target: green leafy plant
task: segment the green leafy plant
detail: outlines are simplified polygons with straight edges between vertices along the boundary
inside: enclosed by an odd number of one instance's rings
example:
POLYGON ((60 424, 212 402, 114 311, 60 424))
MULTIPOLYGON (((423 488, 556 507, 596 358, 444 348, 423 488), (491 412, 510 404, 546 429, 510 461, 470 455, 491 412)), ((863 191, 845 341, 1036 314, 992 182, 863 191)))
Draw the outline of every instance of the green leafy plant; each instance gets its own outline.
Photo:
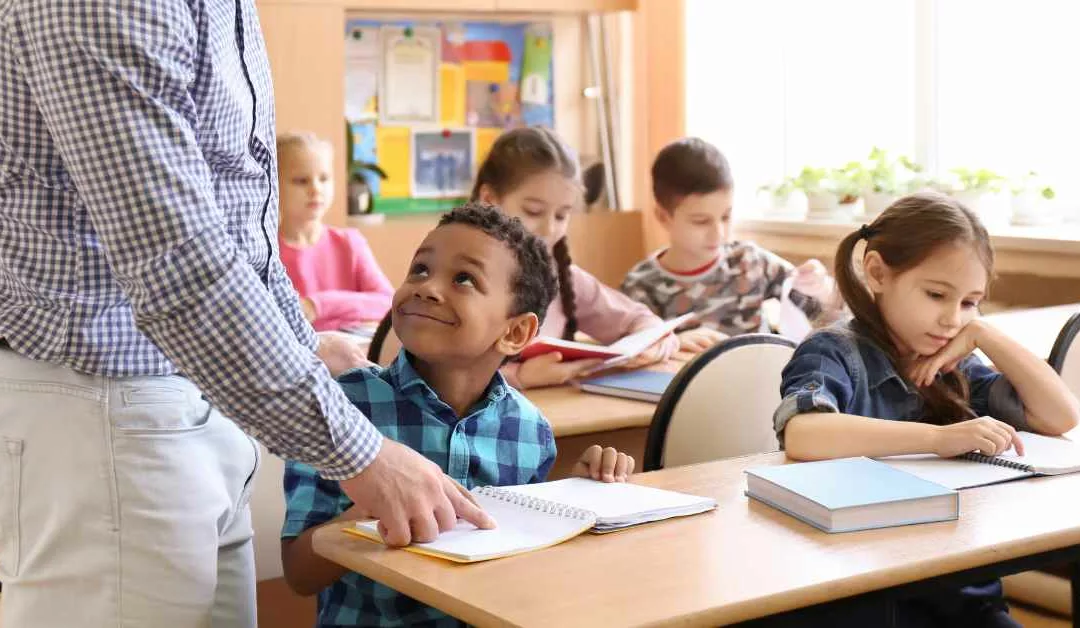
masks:
POLYGON ((781 199, 787 198, 790 194, 799 188, 797 181, 795 177, 787 177, 778 182, 764 185, 759 188, 759 192, 763 192, 771 194, 774 198, 781 199))
POLYGON ((889 194, 900 194, 908 191, 912 181, 916 180, 922 171, 922 167, 906 156, 892 158, 887 151, 878 147, 873 147, 863 166, 866 172, 867 189, 876 193, 889 194))
POLYGON ((829 169, 809 166, 805 166, 793 180, 794 187, 802 190, 807 193, 814 193, 827 190, 824 185, 829 177, 830 173, 829 169))
POLYGON ((389 177, 384 170, 376 163, 363 161, 355 159, 353 153, 354 137, 351 125, 346 121, 346 142, 348 194, 348 213, 354 215, 372 213, 375 205, 374 197, 371 193, 368 177, 364 173, 371 173, 383 181, 389 177), (364 190, 368 191, 368 205, 364 207, 359 207, 359 199, 364 190))
POLYGON ((1041 180, 1038 174, 1034 171, 1030 171, 1015 184, 1012 190, 1014 194, 1021 194, 1029 190, 1036 190, 1041 197, 1046 200, 1053 200, 1056 196, 1054 189, 1041 180))
POLYGON ((837 196, 841 204, 856 202, 866 188, 870 179, 870 173, 861 162, 853 161, 840 168, 831 169, 828 175, 829 187, 837 196))
POLYGON ((964 168, 953 168, 949 172, 956 176, 959 186, 959 191, 988 192, 1000 192, 1006 182, 1005 177, 985 168, 974 169, 964 168))

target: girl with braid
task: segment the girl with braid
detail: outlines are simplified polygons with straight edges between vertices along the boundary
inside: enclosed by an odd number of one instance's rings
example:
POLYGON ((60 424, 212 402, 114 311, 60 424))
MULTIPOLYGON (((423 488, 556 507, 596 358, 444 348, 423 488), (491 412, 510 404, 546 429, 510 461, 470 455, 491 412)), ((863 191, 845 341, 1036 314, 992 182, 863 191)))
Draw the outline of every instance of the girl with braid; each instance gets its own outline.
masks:
MULTIPOLYGON (((507 214, 519 218, 531 232, 547 244, 556 265, 559 293, 549 307, 539 334, 570 339, 579 331, 604 344, 610 344, 629 334, 663 323, 647 307, 602 284, 597 278, 573 264, 567 241, 570 215, 584 201, 579 167, 575 154, 552 132, 538 126, 510 130, 497 140, 479 170, 471 199, 497 205, 507 214)), ((599 364, 599 360, 562 361, 562 355, 556 352, 504 366, 503 375, 518 388, 533 388, 563 384, 582 375, 599 364)), ((665 360, 678 350, 678 338, 668 335, 626 367, 633 368, 665 360)))

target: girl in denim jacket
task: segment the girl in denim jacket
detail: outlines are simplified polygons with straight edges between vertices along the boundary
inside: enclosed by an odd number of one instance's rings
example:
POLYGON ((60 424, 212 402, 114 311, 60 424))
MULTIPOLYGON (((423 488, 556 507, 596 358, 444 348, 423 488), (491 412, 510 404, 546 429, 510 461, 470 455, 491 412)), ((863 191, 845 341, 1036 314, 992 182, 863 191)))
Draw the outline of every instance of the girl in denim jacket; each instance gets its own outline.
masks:
MULTIPOLYGON (((950 197, 928 192, 907 196, 894 203, 876 221, 846 236, 837 250, 835 273, 838 287, 854 318, 816 333, 800 345, 782 374, 782 401, 774 417, 777 434, 789 457, 801 460, 931 453, 947 458, 973 451, 995 456, 1013 448, 1022 453, 1018 429, 1057 436, 1078 425, 1080 404, 1046 362, 977 317, 979 303, 986 296, 993 271, 994 255, 986 229, 971 211, 950 197), (979 348, 994 364, 993 370, 972 353, 979 348), (861 259, 854 258, 857 244, 866 242, 861 259)), ((895 609, 899 626, 1019 626, 1007 613, 999 580, 904 602, 895 609)))

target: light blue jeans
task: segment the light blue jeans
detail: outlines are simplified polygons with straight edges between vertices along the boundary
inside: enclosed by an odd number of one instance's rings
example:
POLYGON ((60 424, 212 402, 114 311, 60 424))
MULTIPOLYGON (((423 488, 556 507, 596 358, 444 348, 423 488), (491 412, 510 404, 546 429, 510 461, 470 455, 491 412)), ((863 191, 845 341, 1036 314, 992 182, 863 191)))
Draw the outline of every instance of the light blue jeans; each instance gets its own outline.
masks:
POLYGON ((255 585, 249 493, 259 456, 255 442, 205 401, 193 383, 179 376, 110 379, 77 373, 67 368, 26 358, 0 348, 0 581, 4 585, 0 619, 3 626, 44 628, 255 627, 255 585))

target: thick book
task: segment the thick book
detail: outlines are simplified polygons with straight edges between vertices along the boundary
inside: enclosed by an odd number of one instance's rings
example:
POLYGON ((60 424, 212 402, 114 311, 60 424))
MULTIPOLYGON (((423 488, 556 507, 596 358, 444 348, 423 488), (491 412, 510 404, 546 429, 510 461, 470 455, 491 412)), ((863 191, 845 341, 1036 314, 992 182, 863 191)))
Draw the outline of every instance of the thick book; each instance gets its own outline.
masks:
POLYGON ((644 352, 657 342, 692 319, 696 314, 690 313, 629 335, 610 345, 601 345, 565 340, 548 336, 537 336, 520 354, 521 360, 527 360, 540 355, 555 352, 561 353, 563 361, 573 361, 585 359, 604 359, 604 367, 616 366, 629 361, 644 352))
POLYGON ((659 401, 675 377, 675 373, 640 370, 616 373, 583 381, 578 385, 582 391, 591 393, 651 402, 655 403, 659 401))
POLYGON ((1025 453, 1022 457, 1011 450, 995 457, 973 452, 954 458, 942 458, 932 454, 885 457, 880 460, 895 468, 953 489, 968 488, 1041 475, 1059 475, 1080 471, 1080 444, 1062 437, 1050 437, 1028 432, 1019 432, 1019 436, 1024 445, 1025 453))
MULTIPOLYGON (((701 513, 716 507, 716 500, 626 483, 604 483, 582 478, 572 478, 548 483, 502 487, 480 487, 470 491, 480 506, 496 520, 497 528, 490 530, 481 530, 461 520, 454 529, 443 533, 433 542, 411 544, 405 550, 457 562, 468 563, 495 559, 533 551, 558 544, 587 531, 603 533, 649 522, 701 513)), ((376 522, 368 521, 344 528, 344 532, 375 542, 382 542, 376 522)))
POLYGON ((835 533, 954 520, 959 517, 959 499, 956 491, 926 480, 866 457, 840 459, 747 469, 747 495, 826 532, 835 533))

